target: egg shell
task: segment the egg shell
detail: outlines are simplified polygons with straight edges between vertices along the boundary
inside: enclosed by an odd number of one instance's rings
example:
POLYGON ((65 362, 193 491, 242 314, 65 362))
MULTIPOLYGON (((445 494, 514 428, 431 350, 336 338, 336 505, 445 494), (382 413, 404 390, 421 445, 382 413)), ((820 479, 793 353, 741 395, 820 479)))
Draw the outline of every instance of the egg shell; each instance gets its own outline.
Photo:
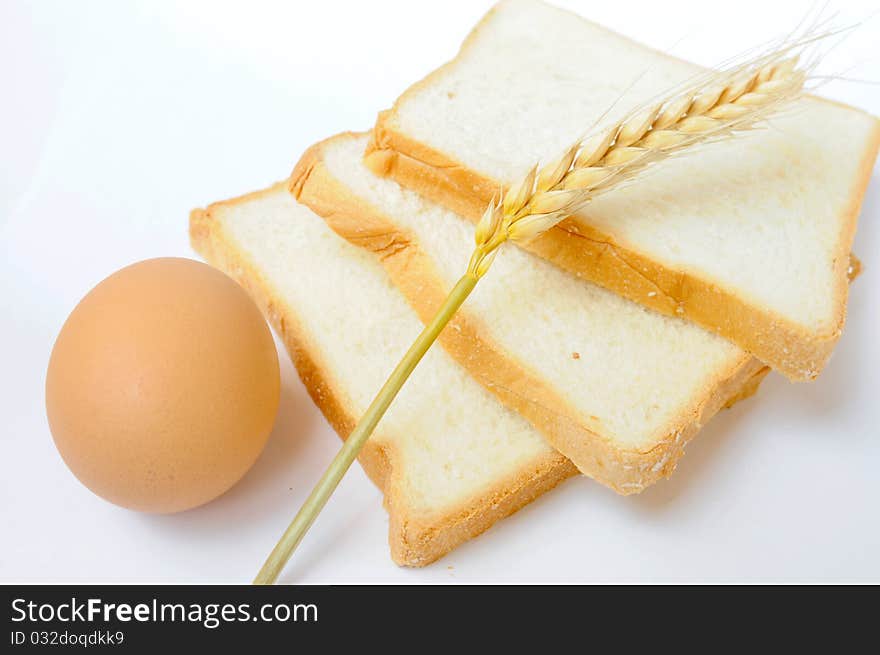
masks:
POLYGON ((200 262, 179 258, 159 258, 136 263, 106 278, 81 300, 63 326, 51 354, 46 381, 46 407, 51 432, 62 458, 81 482, 101 497, 127 508, 149 512, 175 512, 198 506, 224 493, 246 473, 263 449, 273 426, 279 401, 280 379, 276 348, 270 332, 258 308, 239 285, 218 270, 200 262))

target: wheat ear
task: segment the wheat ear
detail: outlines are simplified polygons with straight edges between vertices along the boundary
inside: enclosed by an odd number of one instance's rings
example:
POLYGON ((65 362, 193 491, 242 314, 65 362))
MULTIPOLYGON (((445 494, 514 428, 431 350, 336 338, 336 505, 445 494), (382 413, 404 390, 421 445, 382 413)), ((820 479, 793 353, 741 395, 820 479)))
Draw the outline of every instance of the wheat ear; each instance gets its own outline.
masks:
POLYGON ((500 246, 507 241, 526 241, 544 232, 594 196, 633 178, 651 165, 701 143, 747 128, 801 92, 806 74, 797 68, 797 58, 784 58, 789 49, 713 77, 663 101, 635 111, 616 124, 572 145, 559 159, 541 168, 535 167, 519 182, 490 204, 475 230, 476 247, 466 272, 393 371, 263 565, 254 582, 258 584, 272 584, 413 370, 489 267, 500 246))
POLYGON ((632 179, 653 165, 703 143, 752 127, 755 123, 800 94, 807 76, 806 70, 798 68, 798 57, 770 56, 716 75, 709 80, 680 92, 665 100, 637 109, 611 126, 604 128, 573 144, 559 158, 542 167, 536 166, 489 205, 477 225, 475 232, 476 247, 469 265, 469 273, 479 278, 487 271, 499 246, 508 240, 523 242, 537 237, 596 196, 632 179))

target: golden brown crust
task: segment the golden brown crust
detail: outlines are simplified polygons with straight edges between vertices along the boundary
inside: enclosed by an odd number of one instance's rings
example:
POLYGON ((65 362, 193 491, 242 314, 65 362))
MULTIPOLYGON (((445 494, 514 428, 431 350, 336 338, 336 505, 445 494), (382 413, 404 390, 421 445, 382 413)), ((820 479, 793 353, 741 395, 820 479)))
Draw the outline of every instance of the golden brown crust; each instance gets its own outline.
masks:
MULTIPOLYGON (((694 273, 673 269, 621 243, 613 236, 585 223, 583 219, 569 218, 525 247, 530 251, 581 277, 585 278, 636 302, 665 314, 689 319, 733 341, 794 381, 813 380, 827 362, 844 326, 848 291, 846 272, 862 198, 880 145, 880 121, 875 121, 874 128, 865 148, 857 178, 854 182, 834 257, 835 279, 835 314, 830 329, 818 332, 810 330, 694 273)), ((496 7, 469 34, 455 59, 440 67, 405 91, 390 110, 380 112, 365 154, 367 165, 377 174, 391 177, 402 185, 474 221, 478 220, 501 183, 475 172, 447 155, 407 136, 396 127, 396 110, 409 96, 428 86, 447 71, 466 52, 490 18, 496 7)))
MULTIPOLYGON (((556 452, 536 459, 516 475, 499 482, 445 516, 427 519, 411 516, 395 482, 396 454, 368 440, 358 459, 370 478, 383 492, 390 519, 389 536, 392 557, 396 563, 406 566, 424 566, 434 561, 465 541, 483 532, 499 520, 513 513, 576 472, 575 466, 556 452)), ((284 343, 310 396, 342 439, 353 429, 357 419, 348 409, 349 403, 342 395, 328 368, 322 364, 319 353, 300 324, 295 313, 260 273, 258 268, 225 231, 212 212, 223 206, 246 202, 288 186, 286 181, 269 189, 195 210, 190 214, 190 236, 193 247, 211 263, 229 274, 243 286, 257 303, 284 343)))
MULTIPOLYGON (((636 493, 672 472, 687 443, 712 416, 754 376, 763 374, 763 365, 756 359, 745 354, 717 376, 670 424, 649 448, 638 450, 620 449, 598 424, 586 425, 550 385, 495 343, 481 321, 465 307, 460 310, 440 336, 442 346, 482 384, 505 404, 529 420, 557 450, 573 461, 580 471, 622 494, 636 493)), ((392 279, 424 323, 432 317, 448 292, 428 255, 421 249, 414 236, 404 231, 379 210, 354 194, 326 168, 323 162, 323 148, 336 139, 355 138, 345 133, 317 144, 306 151, 291 176, 291 190, 299 200, 325 219, 332 229, 351 242, 377 253, 392 279)))

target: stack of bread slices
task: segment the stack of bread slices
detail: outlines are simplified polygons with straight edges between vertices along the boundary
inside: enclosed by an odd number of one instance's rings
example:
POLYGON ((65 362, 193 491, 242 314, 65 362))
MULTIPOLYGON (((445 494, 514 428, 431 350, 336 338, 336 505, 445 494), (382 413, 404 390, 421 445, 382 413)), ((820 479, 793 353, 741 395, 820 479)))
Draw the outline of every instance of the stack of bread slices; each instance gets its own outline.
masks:
MULTIPOLYGON (((774 126, 713 144, 661 165, 637 182, 603 196, 524 248, 507 247, 410 379, 359 457, 364 468, 386 495, 392 556, 400 565, 425 566, 577 472, 624 494, 637 493, 673 471, 687 444, 718 410, 752 394, 771 367, 793 380, 813 379, 826 363, 843 328, 848 285, 859 265, 850 253, 859 207, 880 144, 880 123, 868 114, 818 98, 805 97, 795 110, 773 118, 774 126)), ((656 52, 571 14, 533 0, 504 0, 473 30, 456 58, 407 90, 369 133, 336 135, 308 149, 284 183, 191 213, 191 243, 207 260, 229 273, 252 294, 284 341, 309 393, 342 438, 348 434, 398 361, 466 268, 473 244, 473 224, 498 188, 515 182, 535 163, 554 157, 613 106, 622 113, 693 76, 700 68, 656 52)))

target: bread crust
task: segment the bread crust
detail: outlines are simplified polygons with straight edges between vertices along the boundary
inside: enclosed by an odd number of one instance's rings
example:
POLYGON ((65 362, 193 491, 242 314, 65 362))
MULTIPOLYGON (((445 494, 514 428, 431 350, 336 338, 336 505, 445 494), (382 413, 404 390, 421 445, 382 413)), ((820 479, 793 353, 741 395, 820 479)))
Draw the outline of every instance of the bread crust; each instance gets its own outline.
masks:
MULTIPOLYGON (((581 472, 622 494, 637 493, 673 471, 687 443, 697 432, 731 397, 735 396, 756 376, 762 377, 769 370, 756 358, 744 354, 716 376, 668 425, 646 449, 622 449, 596 424, 584 425, 574 409, 547 383, 494 342, 481 320, 464 306, 453 318, 439 339, 443 347, 483 385, 506 405, 521 414, 541 432, 552 446, 572 461, 581 472)), ((319 143, 307 150, 293 171, 290 183, 292 194, 326 220, 333 230, 351 242, 378 254, 386 270, 424 323, 430 320, 448 293, 430 258, 420 247, 415 237, 402 229, 379 210, 354 194, 326 168, 323 162, 323 149, 337 140, 359 137, 348 132, 319 143)))
MULTIPOLYGON (((564 269, 663 314, 685 318, 727 338, 794 381, 814 380, 827 362, 845 324, 848 291, 847 270, 861 204, 880 145, 880 121, 875 119, 871 136, 864 148, 857 178, 853 182, 849 202, 841 220, 842 227, 834 255, 834 315, 828 329, 813 331, 724 287, 694 271, 671 268, 576 217, 571 217, 523 247, 564 269)), ((377 174, 388 177, 476 222, 499 187, 501 182, 479 174, 448 155, 407 136, 397 128, 396 111, 410 97, 446 73, 467 52, 500 5, 495 6, 468 35, 456 57, 409 88, 397 100, 391 109, 379 113, 365 156, 368 166, 377 174)), ((674 58, 655 50, 659 56, 674 58)), ((824 99, 814 99, 844 106, 824 99)))

